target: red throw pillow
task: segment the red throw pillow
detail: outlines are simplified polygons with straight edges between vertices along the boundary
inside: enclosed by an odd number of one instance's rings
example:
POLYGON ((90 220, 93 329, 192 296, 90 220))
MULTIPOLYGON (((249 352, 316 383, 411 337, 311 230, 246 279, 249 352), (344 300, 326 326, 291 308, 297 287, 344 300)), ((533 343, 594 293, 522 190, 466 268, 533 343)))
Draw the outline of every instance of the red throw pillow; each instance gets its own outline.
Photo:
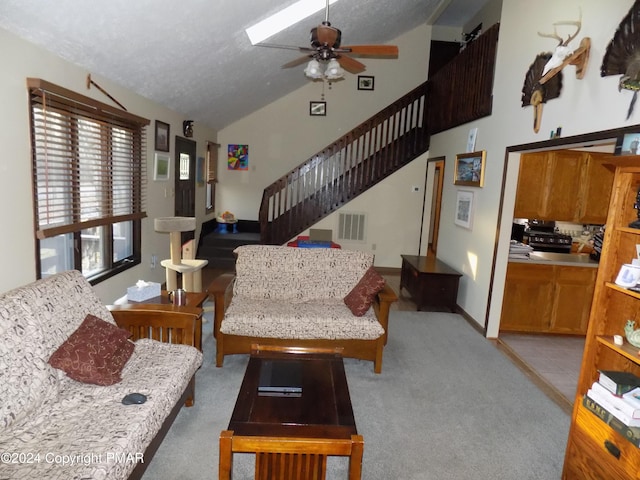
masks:
POLYGON ((359 316, 363 316, 369 309, 377 293, 384 288, 385 282, 384 278, 372 267, 370 267, 352 290, 344 297, 344 302, 354 315, 359 316))
POLYGON ((78 328, 53 354, 49 360, 49 364, 58 369, 62 370, 71 378, 80 382, 101 385, 111 385, 121 381, 121 372, 134 350, 134 344, 128 340, 129 332, 99 318, 88 314, 78 328))

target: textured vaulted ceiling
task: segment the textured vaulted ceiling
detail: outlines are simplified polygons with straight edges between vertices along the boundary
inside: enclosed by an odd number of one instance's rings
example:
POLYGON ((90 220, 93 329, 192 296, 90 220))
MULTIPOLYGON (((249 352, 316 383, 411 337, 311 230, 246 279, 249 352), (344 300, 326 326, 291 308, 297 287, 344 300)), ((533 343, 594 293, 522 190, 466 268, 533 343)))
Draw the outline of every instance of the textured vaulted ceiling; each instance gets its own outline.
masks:
MULTIPOLYGON (((102 76, 156 102, 215 129, 220 129, 259 108, 300 87, 307 81, 302 73, 303 67, 282 70, 279 66, 297 57, 295 51, 251 46, 244 29, 291 4, 294 0, 0 0, 0 27, 48 50, 96 75, 102 76)), ((330 22, 343 31, 342 44, 365 44, 388 43, 401 34, 427 22, 450 26, 462 26, 476 14, 488 0, 341 0, 330 7, 330 22)), ((324 20, 324 11, 314 15, 267 40, 272 43, 307 47, 310 29, 324 20)))

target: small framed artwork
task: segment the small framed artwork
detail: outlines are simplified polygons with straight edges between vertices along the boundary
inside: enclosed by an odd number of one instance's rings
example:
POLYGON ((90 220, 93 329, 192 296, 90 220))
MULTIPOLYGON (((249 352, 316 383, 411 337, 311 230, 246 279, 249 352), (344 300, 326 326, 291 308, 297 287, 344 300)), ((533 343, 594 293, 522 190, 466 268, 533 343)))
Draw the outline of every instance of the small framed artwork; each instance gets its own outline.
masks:
POLYGON ((614 155, 620 155, 624 156, 631 155, 640 155, 640 132, 635 133, 629 133, 618 137, 614 151, 614 155))
POLYGON ((159 153, 155 153, 154 164, 154 181, 165 181, 169 179, 169 174, 170 156, 167 154, 159 153))
POLYGON ((170 125, 161 121, 156 120, 155 125, 155 150, 160 151, 167 152, 171 149, 169 147, 170 133, 170 125))
POLYGON ((456 202, 455 217, 454 222, 455 224, 468 229, 472 229, 473 213, 473 203, 474 195, 472 191, 459 190, 457 193, 456 202))
POLYGON ((228 170, 248 170, 248 145, 244 144, 228 144, 228 170))
POLYGON ((357 86, 358 90, 368 90, 373 91, 374 89, 374 77, 372 76, 367 76, 359 75, 357 78, 358 82, 357 86))
POLYGON ((456 155, 454 174, 454 184, 467 186, 482 187, 484 182, 484 175, 486 155, 486 151, 480 151, 478 152, 474 152, 456 155))
POLYGON ((311 101, 310 104, 310 110, 309 112, 311 116, 326 116, 326 102, 322 101, 311 101))

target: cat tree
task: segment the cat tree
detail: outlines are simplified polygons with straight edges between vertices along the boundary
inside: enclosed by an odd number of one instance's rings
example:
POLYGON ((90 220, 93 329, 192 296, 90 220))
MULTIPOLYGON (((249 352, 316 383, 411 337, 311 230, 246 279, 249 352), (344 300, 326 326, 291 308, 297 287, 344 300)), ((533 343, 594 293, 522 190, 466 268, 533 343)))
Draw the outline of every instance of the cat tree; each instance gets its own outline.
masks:
POLYGON ((208 264, 208 260, 201 260, 193 258, 195 256, 193 239, 190 241, 184 250, 187 255, 183 255, 183 248, 181 240, 181 236, 182 232, 196 231, 196 221, 195 217, 162 217, 154 219, 154 229, 158 232, 169 233, 170 237, 170 258, 161 261, 161 265, 166 269, 166 289, 170 291, 178 288, 178 274, 181 274, 182 288, 189 292, 202 292, 202 274, 201 270, 208 264))

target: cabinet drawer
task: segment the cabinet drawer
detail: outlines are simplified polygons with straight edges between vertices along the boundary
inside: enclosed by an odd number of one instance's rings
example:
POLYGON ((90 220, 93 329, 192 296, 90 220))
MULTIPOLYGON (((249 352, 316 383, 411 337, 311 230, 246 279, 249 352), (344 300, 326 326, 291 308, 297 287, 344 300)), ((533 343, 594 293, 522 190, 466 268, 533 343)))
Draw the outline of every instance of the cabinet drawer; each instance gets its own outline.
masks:
MULTIPOLYGON (((580 405, 577 410, 575 427, 572 431, 571 443, 577 448, 570 448, 572 468, 567 469, 566 473, 570 471, 580 471, 582 476, 574 478, 593 479, 640 479, 640 449, 625 439, 584 407, 580 405), (611 444, 621 452, 618 459, 607 450, 605 443, 611 444)), ((573 478, 565 476, 566 480, 573 478)))

